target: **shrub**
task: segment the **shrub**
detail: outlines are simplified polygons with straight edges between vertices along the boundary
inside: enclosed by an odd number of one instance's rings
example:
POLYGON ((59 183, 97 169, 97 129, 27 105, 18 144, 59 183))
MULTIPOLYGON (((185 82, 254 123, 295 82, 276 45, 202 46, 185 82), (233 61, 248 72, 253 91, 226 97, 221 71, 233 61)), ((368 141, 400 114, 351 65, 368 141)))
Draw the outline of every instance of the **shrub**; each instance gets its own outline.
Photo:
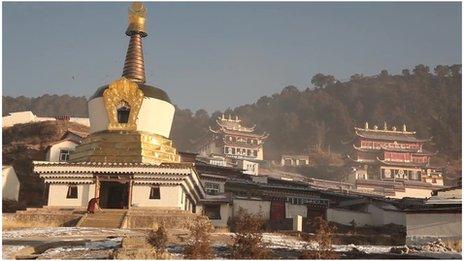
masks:
POLYGON ((167 235, 166 230, 163 224, 161 225, 160 225, 156 231, 152 230, 148 233, 147 242, 155 248, 159 253, 164 252, 165 252, 168 238, 167 235))
POLYGON ((351 232, 352 234, 356 234, 356 230, 357 224, 354 219, 350 222, 351 228, 351 232))
POLYGON ((214 257, 212 248, 211 243, 210 233, 214 231, 214 227, 206 216, 199 215, 194 218, 192 222, 187 225, 190 235, 185 248, 184 253, 186 259, 210 259, 214 257))
POLYGON ((333 235, 335 231, 335 226, 331 226, 328 222, 321 217, 316 217, 311 224, 315 233, 313 238, 319 245, 317 250, 311 250, 307 248, 301 252, 300 258, 305 259, 335 259, 339 258, 338 254, 332 250, 332 241, 333 235))
POLYGON ((234 244, 233 244, 231 257, 237 259, 263 259, 269 257, 269 253, 266 248, 266 246, 262 239, 262 233, 264 225, 264 220, 261 214, 251 214, 242 208, 239 208, 239 210, 233 221, 233 227, 236 233, 234 237, 234 244))

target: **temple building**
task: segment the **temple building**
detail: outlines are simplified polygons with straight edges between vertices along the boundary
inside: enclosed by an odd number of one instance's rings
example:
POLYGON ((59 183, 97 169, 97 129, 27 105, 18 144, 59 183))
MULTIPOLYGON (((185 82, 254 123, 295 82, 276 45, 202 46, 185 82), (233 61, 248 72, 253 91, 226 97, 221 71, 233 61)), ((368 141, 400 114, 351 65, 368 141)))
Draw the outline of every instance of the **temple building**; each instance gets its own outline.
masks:
POLYGON ((262 161, 264 156, 263 145, 265 140, 269 135, 265 133, 260 134, 255 132, 255 126, 249 127, 243 126, 238 116, 233 117, 222 114, 216 121, 217 127, 213 128, 210 126, 210 133, 200 145, 198 150, 199 152, 199 156, 207 160, 214 161, 219 157, 223 157, 225 159, 219 165, 224 165, 237 167, 245 170, 247 173, 257 175, 258 171, 258 162, 262 161))
POLYGON ((391 189, 401 186, 390 182, 400 182, 411 185, 428 188, 427 195, 429 195, 431 190, 430 186, 443 186, 443 177, 441 169, 430 164, 431 157, 437 153, 428 151, 423 147, 430 139, 418 139, 414 131, 408 131, 405 124, 400 131, 394 127, 389 130, 385 122, 384 128, 380 129, 375 125, 371 130, 367 122, 364 128, 355 128, 355 132, 356 136, 353 145, 353 155, 348 155, 352 162, 353 170, 348 177, 349 181, 354 182, 361 186, 379 186, 384 183, 391 187, 391 189))
POLYGON ((124 65, 122 77, 98 89, 88 102, 90 125, 90 134, 81 141, 62 161, 34 161, 34 171, 46 182, 45 192, 48 206, 67 207, 85 207, 91 198, 99 197, 101 208, 119 208, 124 209, 140 207, 160 207, 184 210, 194 212, 195 207, 206 196, 192 163, 180 163, 180 157, 169 138, 175 109, 165 91, 146 84, 142 40, 147 34, 145 27, 146 8, 140 3, 133 3, 129 9, 129 24, 125 34, 130 38, 124 65))

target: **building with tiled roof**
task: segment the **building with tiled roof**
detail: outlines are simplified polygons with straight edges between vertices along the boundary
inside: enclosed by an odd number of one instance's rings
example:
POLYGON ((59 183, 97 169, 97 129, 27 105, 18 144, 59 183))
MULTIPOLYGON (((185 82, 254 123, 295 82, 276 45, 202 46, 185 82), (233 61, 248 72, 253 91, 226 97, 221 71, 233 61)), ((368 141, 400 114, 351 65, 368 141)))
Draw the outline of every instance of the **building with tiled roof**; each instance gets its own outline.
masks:
POLYGON ((263 147, 264 141, 269 135, 265 133, 260 134, 255 132, 255 126, 249 127, 243 126, 238 116, 234 118, 230 115, 227 117, 223 114, 216 120, 217 126, 213 128, 210 126, 210 134, 199 147, 199 155, 205 157, 214 154, 223 155, 228 158, 232 159, 249 160, 263 160, 263 154, 264 156, 263 147))
MULTIPOLYGON (((416 132, 412 131, 408 131, 405 124, 400 131, 395 127, 388 129, 386 122, 382 130, 375 126, 371 129, 367 122, 364 128, 355 127, 355 139, 353 143, 353 153, 348 156, 352 161, 352 172, 348 179, 352 182, 363 181, 358 183, 360 187, 367 186, 368 180, 391 182, 401 182, 412 183, 423 184, 424 188, 430 186, 443 186, 442 168, 431 165, 430 160, 437 153, 426 150, 423 146, 431 139, 421 139, 416 137, 416 132)), ((387 194, 395 193, 386 187, 379 187, 374 190, 384 190, 387 194)), ((424 193, 429 195, 431 191, 424 193)), ((372 188, 372 183, 368 185, 372 188)))

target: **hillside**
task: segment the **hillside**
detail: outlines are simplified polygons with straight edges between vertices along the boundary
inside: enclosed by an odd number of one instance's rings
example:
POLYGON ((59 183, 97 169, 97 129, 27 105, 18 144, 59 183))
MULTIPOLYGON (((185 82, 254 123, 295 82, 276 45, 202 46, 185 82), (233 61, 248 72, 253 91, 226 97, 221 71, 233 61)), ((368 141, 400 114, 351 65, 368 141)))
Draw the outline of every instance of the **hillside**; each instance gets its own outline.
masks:
MULTIPOLYGON (((457 173, 461 168, 461 106, 461 65, 444 66, 440 65, 431 70, 428 66, 418 65, 412 71, 404 70, 398 75, 391 75, 385 70, 374 76, 353 75, 348 81, 340 82, 330 75, 316 74, 305 89, 287 85, 280 93, 262 97, 252 104, 239 106, 225 112, 239 115, 246 124, 256 124, 257 131, 267 131, 270 135, 265 145, 265 159, 278 159, 283 153, 307 153, 311 151, 329 151, 343 156, 350 148, 354 126, 363 126, 366 121, 373 125, 383 126, 386 121, 390 127, 406 124, 409 130, 415 130, 420 138, 433 138, 428 149, 439 152, 437 159, 439 164, 448 165, 457 173)), ((76 116, 87 116, 87 108, 84 97, 76 97, 48 95, 36 98, 12 97, 3 97, 3 113, 19 110, 29 109, 41 116, 65 115, 76 116)), ((180 151, 194 151, 199 140, 208 134, 208 126, 213 124, 220 111, 215 112, 210 115, 204 110, 193 111, 177 108, 172 129, 171 136, 180 151)))
POLYGON ((13 166, 17 174, 21 184, 19 199, 23 206, 40 206, 42 202, 43 188, 43 183, 36 175, 32 173, 32 160, 45 160, 46 150, 47 146, 56 141, 60 140, 64 134, 68 129, 84 132, 88 132, 88 127, 70 122, 50 121, 37 123, 19 124, 12 127, 3 129, 3 149, 2 147, 3 164, 8 164, 13 166))

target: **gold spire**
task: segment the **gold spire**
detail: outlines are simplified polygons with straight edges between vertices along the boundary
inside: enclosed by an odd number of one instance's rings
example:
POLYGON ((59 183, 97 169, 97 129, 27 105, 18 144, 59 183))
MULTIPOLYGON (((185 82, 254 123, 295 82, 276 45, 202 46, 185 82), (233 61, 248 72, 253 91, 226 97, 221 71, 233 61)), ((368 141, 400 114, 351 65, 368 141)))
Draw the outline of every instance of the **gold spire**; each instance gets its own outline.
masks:
POLYGON ((138 83, 145 83, 145 74, 143 53, 142 42, 142 38, 147 36, 145 29, 146 9, 141 2, 134 2, 129 8, 128 20, 129 24, 126 31, 126 35, 131 36, 126 55, 123 72, 122 76, 131 80, 138 83))
POLYGON ((144 5, 140 2, 135 2, 129 7, 128 14, 128 22, 129 24, 126 33, 129 37, 130 36, 135 33, 141 34, 144 38, 147 34, 145 31, 146 7, 145 9, 144 5))

